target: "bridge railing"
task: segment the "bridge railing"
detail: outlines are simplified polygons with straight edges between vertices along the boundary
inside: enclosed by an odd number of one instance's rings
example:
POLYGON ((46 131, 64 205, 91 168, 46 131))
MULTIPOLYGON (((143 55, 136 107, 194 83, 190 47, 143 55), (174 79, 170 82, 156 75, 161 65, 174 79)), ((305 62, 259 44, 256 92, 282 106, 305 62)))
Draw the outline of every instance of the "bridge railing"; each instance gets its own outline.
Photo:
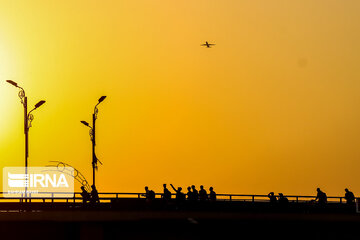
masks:
MULTIPOLYGON (((56 193, 38 193, 42 196, 33 197, 29 197, 27 201, 34 202, 82 202, 81 192, 70 193, 66 193, 58 192, 56 193), (61 197, 65 195, 72 197, 61 197)), ((241 194, 217 194, 217 201, 221 201, 254 202, 269 202, 269 199, 267 195, 241 194)), ((109 202, 113 199, 138 198, 145 198, 144 193, 122 192, 124 193, 116 192, 104 192, 99 194, 99 198, 101 202, 109 202)), ((308 202, 315 199, 317 196, 291 195, 286 195, 289 201, 299 203, 304 202, 308 202)), ((4 192, 0 192, 0 203, 5 202, 18 202, 24 200, 24 196, 11 198, 4 196, 4 192)), ((333 203, 344 203, 344 197, 330 196, 328 198, 328 202, 333 203)), ((159 193, 156 193, 156 198, 161 198, 163 194, 159 193)), ((175 198, 175 194, 173 193, 171 198, 175 198)))

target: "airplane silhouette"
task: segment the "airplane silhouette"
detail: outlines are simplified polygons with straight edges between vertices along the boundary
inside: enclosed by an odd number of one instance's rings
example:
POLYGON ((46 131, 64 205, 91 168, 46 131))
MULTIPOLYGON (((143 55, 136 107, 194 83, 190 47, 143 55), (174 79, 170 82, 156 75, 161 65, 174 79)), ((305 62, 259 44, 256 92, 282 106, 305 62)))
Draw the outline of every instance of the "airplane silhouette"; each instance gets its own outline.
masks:
POLYGON ((212 48, 210 47, 217 44, 209 44, 206 40, 206 43, 201 45, 202 46, 206 46, 208 48, 212 48))

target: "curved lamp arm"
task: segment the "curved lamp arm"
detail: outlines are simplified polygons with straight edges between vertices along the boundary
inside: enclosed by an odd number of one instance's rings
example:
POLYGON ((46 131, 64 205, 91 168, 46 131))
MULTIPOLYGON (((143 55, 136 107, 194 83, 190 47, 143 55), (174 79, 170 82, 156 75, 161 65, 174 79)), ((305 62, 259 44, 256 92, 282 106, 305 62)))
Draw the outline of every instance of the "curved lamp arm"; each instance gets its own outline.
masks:
POLYGON ((32 126, 31 123, 32 122, 34 118, 32 114, 31 113, 45 103, 47 101, 42 100, 38 102, 32 110, 28 113, 28 118, 27 116, 28 120, 28 128, 30 128, 32 126))

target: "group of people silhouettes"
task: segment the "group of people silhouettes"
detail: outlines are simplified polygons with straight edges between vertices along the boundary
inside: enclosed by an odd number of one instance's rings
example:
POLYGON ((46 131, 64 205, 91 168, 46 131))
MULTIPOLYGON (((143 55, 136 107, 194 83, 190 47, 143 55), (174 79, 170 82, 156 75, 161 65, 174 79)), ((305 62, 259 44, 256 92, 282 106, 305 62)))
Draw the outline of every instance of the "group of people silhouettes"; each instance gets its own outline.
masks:
MULTIPOLYGON (((171 183, 170 185, 175 192, 175 198, 177 202, 182 202, 186 200, 194 202, 197 201, 216 201, 216 194, 213 189, 213 187, 209 187, 209 193, 205 190, 203 185, 200 186, 200 190, 198 191, 195 186, 195 185, 190 186, 187 188, 188 192, 186 194, 182 192, 182 188, 181 187, 175 188, 171 183)), ((162 199, 166 201, 170 200, 172 198, 172 194, 170 190, 167 188, 167 184, 163 184, 163 192, 161 195, 162 199)), ((145 196, 148 201, 155 199, 155 193, 152 189, 151 191, 146 185, 145 190, 145 194, 142 195, 145 196)))
MULTIPOLYGON (((188 193, 183 193, 181 187, 175 188, 171 183, 170 185, 175 192, 175 199, 179 204, 185 201, 194 202, 203 202, 208 201, 215 202, 217 197, 213 187, 209 187, 209 193, 205 190, 203 185, 201 185, 199 191, 198 191, 194 185, 187 187, 188 193)), ((93 184, 90 189, 92 189, 90 193, 86 191, 85 187, 81 185, 81 194, 84 204, 88 203, 95 204, 100 202, 97 189, 93 184)), ((285 205, 289 202, 288 198, 281 193, 279 193, 276 197, 273 191, 268 194, 269 200, 271 204, 276 204, 285 205)), ((317 188, 317 194, 315 199, 310 202, 316 202, 320 204, 327 204, 327 197, 326 193, 317 188)), ((162 192, 161 197, 164 201, 168 201, 172 199, 172 195, 171 191, 167 188, 167 184, 163 184, 163 194, 162 192)), ((346 188, 344 197, 347 204, 351 204, 355 203, 355 195, 350 191, 346 188)), ((145 190, 145 194, 142 194, 146 199, 149 202, 155 199, 156 195, 154 191, 149 189, 146 185, 145 190)))
POLYGON ((273 204, 279 202, 277 203, 282 204, 284 205, 288 203, 289 202, 287 197, 282 194, 284 193, 279 193, 279 195, 277 199, 275 195, 274 196, 274 192, 270 192, 268 195, 269 199, 270 199, 270 203, 273 204))
MULTIPOLYGON (((320 204, 326 204, 327 202, 327 196, 325 192, 321 191, 321 189, 319 188, 317 188, 317 195, 315 200, 313 201, 317 201, 320 204)), ((347 204, 351 204, 355 203, 355 195, 347 188, 345 188, 345 194, 344 198, 345 198, 347 204)))
MULTIPOLYGON (((274 194, 274 192, 270 192, 268 195, 270 202, 270 203, 275 204, 273 203, 286 204, 289 202, 287 198, 281 193, 279 193, 278 199, 274 194)), ((317 188, 317 194, 315 199, 310 202, 316 202, 320 204, 326 204, 327 202, 327 196, 325 192, 321 191, 321 189, 319 188, 317 188)), ((345 190, 345 194, 344 198, 345 198, 347 204, 351 204, 355 203, 355 195, 350 191, 346 188, 345 190)))
POLYGON ((83 186, 81 186, 81 191, 82 189, 81 195, 83 200, 83 204, 89 203, 93 204, 100 203, 100 202, 97 189, 96 188, 93 184, 91 187, 91 189, 92 189, 90 193, 86 191, 85 187, 83 186))

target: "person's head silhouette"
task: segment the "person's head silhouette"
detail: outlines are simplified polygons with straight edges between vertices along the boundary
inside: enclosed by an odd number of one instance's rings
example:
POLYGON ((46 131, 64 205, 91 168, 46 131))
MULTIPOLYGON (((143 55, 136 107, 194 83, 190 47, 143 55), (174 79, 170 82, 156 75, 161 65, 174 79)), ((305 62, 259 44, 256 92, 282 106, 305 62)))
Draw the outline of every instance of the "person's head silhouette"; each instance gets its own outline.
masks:
POLYGON ((345 192, 349 192, 349 191, 346 187, 345 192))
POLYGON ((321 192, 320 188, 317 188, 317 192, 321 192))
POLYGON ((166 188, 166 184, 163 184, 163 187, 166 188))
POLYGON ((179 193, 182 189, 181 187, 178 187, 178 188, 179 193))
POLYGON ((95 185, 92 185, 91 187, 94 191, 96 189, 95 185))
POLYGON ((195 189, 195 185, 192 185, 191 188, 194 189, 195 189))
POLYGON ((200 187, 200 188, 202 191, 204 187, 203 186, 202 184, 200 187))
POLYGON ((81 188, 84 192, 85 189, 84 186, 81 186, 81 188))
POLYGON ((187 187, 187 190, 190 192, 191 191, 191 187, 187 187))
POLYGON ((145 186, 145 190, 148 191, 148 186, 145 186))
POLYGON ((281 193, 278 194, 280 195, 278 196, 283 197, 283 194, 281 193))
POLYGON ((212 191, 213 191, 213 187, 210 187, 209 190, 212 191))

